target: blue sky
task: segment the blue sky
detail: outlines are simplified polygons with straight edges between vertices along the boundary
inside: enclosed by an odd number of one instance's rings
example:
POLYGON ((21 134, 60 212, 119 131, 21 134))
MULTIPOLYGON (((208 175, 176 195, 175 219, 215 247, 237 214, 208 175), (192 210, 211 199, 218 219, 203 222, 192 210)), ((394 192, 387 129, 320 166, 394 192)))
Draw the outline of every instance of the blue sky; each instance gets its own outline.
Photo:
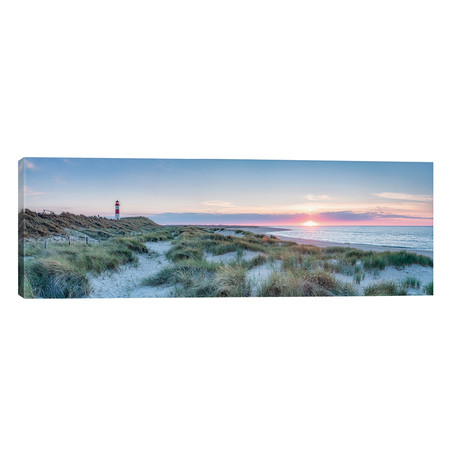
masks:
POLYGON ((433 163, 352 162, 231 160, 105 159, 52 158, 26 158, 19 163, 20 173, 24 175, 24 207, 36 211, 48 209, 58 212, 66 211, 79 214, 113 216, 115 200, 120 200, 122 216, 145 215, 162 224, 174 223, 207 224, 236 224, 299 225, 306 223, 324 225, 432 225, 433 163))

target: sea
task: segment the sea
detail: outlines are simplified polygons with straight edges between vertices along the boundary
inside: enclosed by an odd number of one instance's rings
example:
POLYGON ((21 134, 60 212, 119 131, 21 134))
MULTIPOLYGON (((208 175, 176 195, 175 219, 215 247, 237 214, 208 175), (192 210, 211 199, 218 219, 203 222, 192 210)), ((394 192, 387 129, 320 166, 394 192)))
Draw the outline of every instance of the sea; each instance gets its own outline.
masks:
POLYGON ((433 226, 318 226, 316 227, 284 227, 278 231, 269 232, 270 234, 292 238, 300 238, 335 243, 381 246, 392 248, 424 250, 433 251, 433 226))

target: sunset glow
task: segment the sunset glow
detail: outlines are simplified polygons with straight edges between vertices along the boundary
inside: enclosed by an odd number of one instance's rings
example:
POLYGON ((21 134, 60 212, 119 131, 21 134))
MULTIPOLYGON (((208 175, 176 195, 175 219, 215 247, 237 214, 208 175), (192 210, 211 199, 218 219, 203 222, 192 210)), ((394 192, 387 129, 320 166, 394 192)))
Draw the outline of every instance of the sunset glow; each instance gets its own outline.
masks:
POLYGON ((302 226, 306 227, 329 226, 433 226, 433 163, 377 162, 279 161, 247 160, 188 160, 142 159, 27 158, 20 161, 19 168, 23 183, 20 193, 19 208, 27 208, 33 211, 52 210, 57 213, 65 212, 113 217, 115 200, 120 200, 120 217, 145 216, 160 224, 302 226))

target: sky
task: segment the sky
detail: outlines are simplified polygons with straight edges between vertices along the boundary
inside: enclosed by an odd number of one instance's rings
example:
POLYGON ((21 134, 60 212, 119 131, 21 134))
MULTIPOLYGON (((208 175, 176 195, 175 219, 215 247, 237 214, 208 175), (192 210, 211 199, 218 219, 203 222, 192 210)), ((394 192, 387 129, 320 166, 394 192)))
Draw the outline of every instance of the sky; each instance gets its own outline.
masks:
POLYGON ((433 163, 383 162, 339 162, 317 161, 124 159, 52 158, 26 158, 19 161, 19 209, 26 208, 35 211, 51 210, 57 213, 65 212, 113 217, 115 200, 120 200, 120 217, 146 216, 161 224, 211 224, 292 226, 303 225, 433 225, 433 163))

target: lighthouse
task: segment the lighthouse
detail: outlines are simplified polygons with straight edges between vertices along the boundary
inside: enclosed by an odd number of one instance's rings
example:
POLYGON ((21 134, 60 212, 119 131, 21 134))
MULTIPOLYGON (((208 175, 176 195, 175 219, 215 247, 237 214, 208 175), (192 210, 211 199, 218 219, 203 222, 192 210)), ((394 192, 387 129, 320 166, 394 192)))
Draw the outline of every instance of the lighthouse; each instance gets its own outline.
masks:
POLYGON ((115 205, 115 219, 118 220, 120 216, 119 211, 119 202, 120 201, 116 200, 115 205))

